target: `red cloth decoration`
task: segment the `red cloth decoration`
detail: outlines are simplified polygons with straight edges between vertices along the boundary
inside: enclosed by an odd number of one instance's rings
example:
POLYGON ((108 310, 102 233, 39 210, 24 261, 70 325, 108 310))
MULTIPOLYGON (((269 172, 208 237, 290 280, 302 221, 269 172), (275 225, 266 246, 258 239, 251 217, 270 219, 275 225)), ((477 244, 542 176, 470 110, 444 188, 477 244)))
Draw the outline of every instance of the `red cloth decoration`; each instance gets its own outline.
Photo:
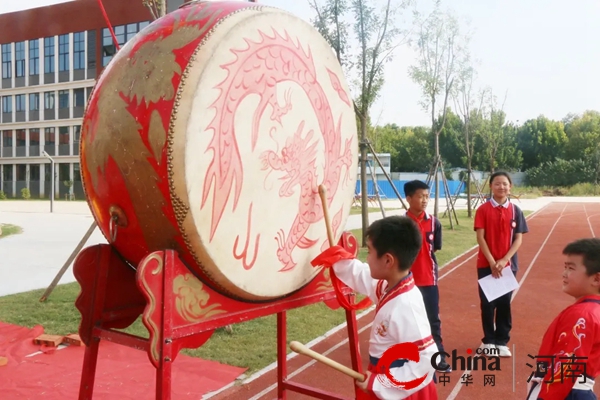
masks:
POLYGON ((348 286, 340 281, 331 267, 338 261, 353 259, 356 257, 340 245, 336 245, 329 248, 324 251, 311 262, 312 267, 322 266, 326 268, 330 268, 330 275, 332 283, 338 302, 345 310, 357 310, 366 308, 372 304, 371 300, 367 296, 357 304, 351 304, 343 293, 343 289, 348 286))

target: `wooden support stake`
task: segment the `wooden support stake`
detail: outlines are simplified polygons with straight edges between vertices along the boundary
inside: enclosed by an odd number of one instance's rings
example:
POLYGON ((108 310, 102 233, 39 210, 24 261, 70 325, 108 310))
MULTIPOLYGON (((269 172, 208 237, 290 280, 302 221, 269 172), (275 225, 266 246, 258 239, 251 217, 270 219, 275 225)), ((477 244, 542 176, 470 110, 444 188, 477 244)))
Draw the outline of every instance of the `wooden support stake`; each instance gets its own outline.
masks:
POLYGON ((97 226, 95 219, 94 221, 84 236, 80 241, 77 246, 67 260, 45 292, 42 296, 39 301, 43 302, 47 299, 50 294, 54 289, 66 271, 71 264, 79 253, 97 226))

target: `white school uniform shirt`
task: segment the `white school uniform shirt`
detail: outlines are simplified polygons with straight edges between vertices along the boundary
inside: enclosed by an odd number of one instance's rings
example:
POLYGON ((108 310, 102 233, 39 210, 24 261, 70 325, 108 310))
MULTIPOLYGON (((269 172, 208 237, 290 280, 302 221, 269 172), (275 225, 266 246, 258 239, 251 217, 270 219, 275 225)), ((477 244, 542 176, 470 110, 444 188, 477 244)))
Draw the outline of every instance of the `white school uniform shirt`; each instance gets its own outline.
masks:
POLYGON ((392 385, 384 374, 379 374, 370 388, 378 398, 389 400, 403 399, 427 386, 433 379, 435 371, 431 364, 432 357, 439 350, 432 337, 429 322, 421 293, 415 285, 411 274, 387 293, 387 281, 376 280, 371 277, 369 265, 353 258, 353 260, 342 260, 334 264, 333 268, 337 277, 353 290, 369 297, 377 306, 369 341, 369 355, 378 359, 392 346, 399 343, 412 342, 418 345, 420 358, 419 362, 408 361, 398 368, 391 368, 390 372, 396 381, 407 382, 427 375, 426 379, 417 387, 409 390, 401 389, 392 385))

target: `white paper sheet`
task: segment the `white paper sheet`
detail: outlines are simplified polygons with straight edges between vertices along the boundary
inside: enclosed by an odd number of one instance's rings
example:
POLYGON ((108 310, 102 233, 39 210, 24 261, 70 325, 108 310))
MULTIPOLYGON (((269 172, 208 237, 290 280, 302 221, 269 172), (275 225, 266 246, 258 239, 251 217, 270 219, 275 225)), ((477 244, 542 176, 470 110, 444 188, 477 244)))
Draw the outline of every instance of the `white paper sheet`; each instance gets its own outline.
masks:
POLYGON ((518 288, 520 286, 511 270, 510 266, 508 266, 503 269, 501 278, 495 278, 491 275, 479 279, 479 284, 489 302, 490 302, 518 288))

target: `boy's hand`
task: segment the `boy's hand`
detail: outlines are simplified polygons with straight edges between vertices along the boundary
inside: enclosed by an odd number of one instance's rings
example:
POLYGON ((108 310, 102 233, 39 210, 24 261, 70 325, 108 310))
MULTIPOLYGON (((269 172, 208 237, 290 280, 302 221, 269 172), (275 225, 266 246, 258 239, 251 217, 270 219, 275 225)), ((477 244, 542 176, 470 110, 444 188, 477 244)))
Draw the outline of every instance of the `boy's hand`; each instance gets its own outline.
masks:
POLYGON ((358 387, 365 392, 369 391, 368 390, 368 383, 371 375, 371 371, 367 371, 365 380, 362 382, 356 382, 356 386, 358 387))

